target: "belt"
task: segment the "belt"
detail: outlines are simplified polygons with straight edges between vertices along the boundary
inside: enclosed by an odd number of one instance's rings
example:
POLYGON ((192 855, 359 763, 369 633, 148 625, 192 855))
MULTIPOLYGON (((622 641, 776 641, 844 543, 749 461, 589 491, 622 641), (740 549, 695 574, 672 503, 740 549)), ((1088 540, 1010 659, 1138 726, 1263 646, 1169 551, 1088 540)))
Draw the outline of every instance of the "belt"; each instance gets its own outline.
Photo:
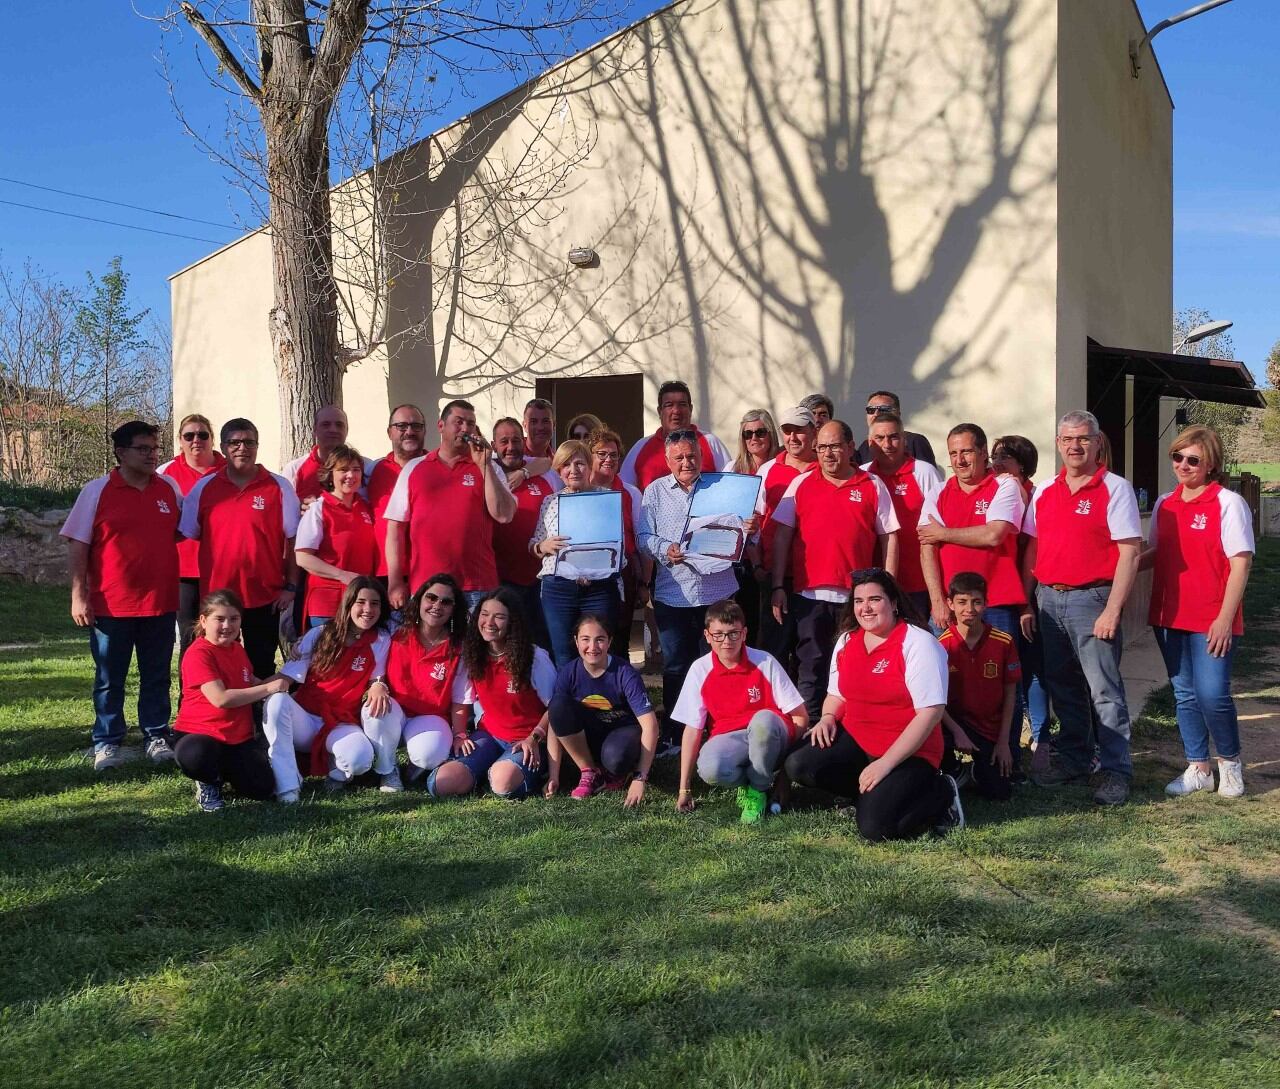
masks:
POLYGON ((1084 584, 1076 585, 1071 585, 1058 583, 1048 584, 1049 588, 1058 592, 1065 592, 1087 590, 1102 587, 1108 587, 1112 585, 1112 580, 1106 579, 1099 579, 1084 584))

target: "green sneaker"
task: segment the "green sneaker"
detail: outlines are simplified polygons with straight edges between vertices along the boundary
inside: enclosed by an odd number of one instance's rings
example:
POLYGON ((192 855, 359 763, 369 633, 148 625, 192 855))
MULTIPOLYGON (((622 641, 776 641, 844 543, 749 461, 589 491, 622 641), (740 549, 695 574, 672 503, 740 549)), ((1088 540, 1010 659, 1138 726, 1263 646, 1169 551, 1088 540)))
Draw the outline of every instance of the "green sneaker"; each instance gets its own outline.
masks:
POLYGON ((751 786, 743 786, 738 788, 737 795, 737 802, 741 810, 740 823, 745 824, 752 824, 759 823, 763 818, 767 808, 768 800, 766 793, 751 786))

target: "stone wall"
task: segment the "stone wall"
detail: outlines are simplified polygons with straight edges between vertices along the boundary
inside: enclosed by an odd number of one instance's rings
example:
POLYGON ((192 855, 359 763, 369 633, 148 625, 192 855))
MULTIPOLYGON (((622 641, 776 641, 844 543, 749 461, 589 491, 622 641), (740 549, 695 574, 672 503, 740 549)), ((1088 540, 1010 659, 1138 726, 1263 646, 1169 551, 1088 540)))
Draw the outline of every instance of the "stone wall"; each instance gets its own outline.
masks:
POLYGON ((68 583, 66 543, 59 535, 59 531, 68 514, 68 510, 53 510, 35 513, 16 508, 0 507, 0 577, 13 577, 40 584, 64 584, 68 583))

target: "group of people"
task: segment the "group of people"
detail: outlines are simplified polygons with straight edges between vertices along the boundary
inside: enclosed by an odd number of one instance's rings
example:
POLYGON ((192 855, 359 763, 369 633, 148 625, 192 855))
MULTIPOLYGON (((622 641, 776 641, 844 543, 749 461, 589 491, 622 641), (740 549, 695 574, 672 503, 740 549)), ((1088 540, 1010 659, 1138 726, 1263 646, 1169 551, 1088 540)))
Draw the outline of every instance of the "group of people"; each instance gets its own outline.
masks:
POLYGON ((308 774, 336 793, 370 771, 386 793, 420 782, 434 798, 487 789, 500 797, 623 791, 627 807, 642 802, 654 759, 679 753, 678 809, 695 808, 694 780, 735 789, 745 824, 786 803, 792 783, 852 800, 859 830, 870 840, 904 838, 963 825, 962 789, 1002 801, 1024 777, 1047 787, 1091 777, 1095 802, 1125 803, 1131 778, 1130 721, 1120 669, 1122 612, 1141 567, 1153 568, 1150 618, 1173 685, 1188 766, 1167 792, 1245 791, 1229 672, 1254 545, 1248 506, 1221 484, 1222 446, 1211 428, 1186 428, 1168 449, 1178 486, 1155 503, 1145 543, 1133 487, 1114 472, 1096 418, 1083 410, 1062 416, 1055 436, 1061 471, 1037 485, 1038 454, 1030 440, 960 422, 945 437, 951 476, 944 481, 928 439, 905 429, 897 396, 880 390, 867 399, 864 439, 817 393, 778 416, 759 408, 744 414, 737 454, 696 425, 689 387, 671 380, 657 390, 658 430, 631 446, 592 414, 571 420, 558 446, 552 404, 538 398, 482 435, 472 404, 450 400, 435 421, 439 445, 426 452, 427 416, 409 403, 390 412, 387 455, 368 460, 348 443, 346 415, 334 405, 317 412, 313 450, 275 474, 258 463, 258 429, 246 418, 227 420, 218 432, 198 413, 179 423, 180 455, 160 466, 158 428, 133 420, 113 432, 117 468, 85 486, 67 520, 73 619, 89 629, 94 666, 95 768, 119 766, 126 732, 124 681, 137 654, 139 726, 152 761, 177 760, 205 810, 221 809, 226 786, 247 797, 294 803, 308 774), (692 494, 705 472, 753 474, 761 479, 740 562, 707 564, 681 550, 692 494), (621 493, 621 573, 593 575, 561 562, 560 504, 567 494, 607 490, 621 493), (643 611, 655 627, 662 660, 662 703, 655 709, 629 654, 633 616, 643 611), (175 630, 180 651, 180 700, 171 728, 170 686, 175 630), (1031 723, 1029 767, 1023 772, 1023 716, 1031 723))

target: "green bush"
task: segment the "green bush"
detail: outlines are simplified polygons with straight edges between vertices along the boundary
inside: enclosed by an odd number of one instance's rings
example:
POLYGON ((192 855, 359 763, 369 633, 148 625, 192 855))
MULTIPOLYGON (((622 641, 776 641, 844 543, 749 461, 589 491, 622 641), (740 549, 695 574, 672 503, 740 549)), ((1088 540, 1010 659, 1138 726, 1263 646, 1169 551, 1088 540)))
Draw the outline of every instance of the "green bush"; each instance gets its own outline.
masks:
POLYGON ((49 488, 32 485, 19 485, 6 481, 0 480, 0 507, 15 507, 33 512, 69 508, 73 503, 78 493, 77 489, 71 488, 65 489, 49 488))

